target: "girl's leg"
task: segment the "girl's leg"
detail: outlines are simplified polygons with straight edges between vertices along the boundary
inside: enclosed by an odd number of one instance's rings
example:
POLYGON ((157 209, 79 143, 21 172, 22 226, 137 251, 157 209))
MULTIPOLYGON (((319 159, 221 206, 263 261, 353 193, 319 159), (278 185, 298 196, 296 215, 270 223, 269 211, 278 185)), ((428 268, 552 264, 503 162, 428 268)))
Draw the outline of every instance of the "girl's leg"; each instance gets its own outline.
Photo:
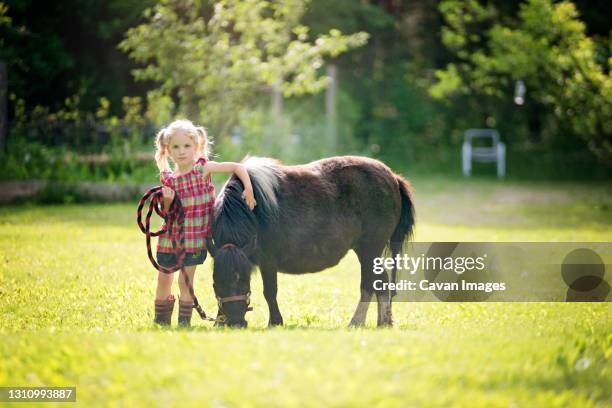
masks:
POLYGON ((158 272, 158 281, 154 305, 155 307, 155 317, 154 322, 163 325, 171 325, 171 318, 175 301, 174 297, 171 293, 172 284, 173 282, 174 274, 166 274, 162 272, 158 272))
POLYGON ((168 274, 158 271, 158 276, 156 293, 155 300, 166 300, 170 295, 174 277, 175 273, 168 274))
MULTIPOLYGON (((189 327, 193 309, 193 299, 190 293, 189 288, 185 281, 182 271, 179 275, 179 286, 180 290, 179 303, 179 316, 178 320, 179 326, 189 327)), ((188 276, 190 284, 193 286, 196 267, 195 265, 193 266, 188 266, 184 267, 184 271, 188 276)))
MULTIPOLYGON (((182 277, 182 272, 177 272, 178 276, 180 292, 179 300, 182 302, 194 302, 189 291, 189 288, 186 283, 183 276, 182 277)), ((197 265, 191 266, 185 266, 184 270, 188 277, 193 288, 194 286, 194 277, 197 265)))

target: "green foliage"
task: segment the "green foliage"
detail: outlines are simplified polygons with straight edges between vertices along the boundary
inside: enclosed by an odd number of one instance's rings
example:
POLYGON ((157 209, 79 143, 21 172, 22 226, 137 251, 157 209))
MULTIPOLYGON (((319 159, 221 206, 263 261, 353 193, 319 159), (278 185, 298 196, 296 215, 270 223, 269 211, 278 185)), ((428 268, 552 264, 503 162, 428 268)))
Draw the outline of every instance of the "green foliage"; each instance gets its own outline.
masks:
POLYGON ((205 123, 217 134, 226 134, 236 124, 239 111, 246 106, 257 107, 256 99, 264 88, 277 87, 287 96, 318 92, 326 85, 326 77, 319 74, 326 56, 334 57, 350 49, 363 45, 367 39, 367 34, 362 32, 346 36, 334 28, 310 42, 307 27, 298 22, 304 12, 304 2, 293 0, 274 2, 250 0, 244 1, 229 0, 216 2, 212 5, 202 1, 164 0, 145 12, 146 22, 129 30, 120 46, 133 60, 146 65, 133 71, 136 80, 153 80, 160 85, 148 97, 149 102, 162 98, 167 109, 176 109, 177 113, 205 123), (172 95, 177 95, 176 107, 170 102, 172 95))
POLYGON ((247 155, 266 156, 276 158, 287 164, 300 164, 319 159, 338 151, 347 154, 363 154, 358 143, 353 135, 354 126, 358 119, 357 104, 344 90, 340 89, 337 96, 339 106, 337 136, 336 146, 332 146, 332 142, 328 132, 328 124, 326 120, 324 95, 318 95, 293 98, 284 102, 283 113, 278 117, 266 107, 255 109, 242 109, 238 114, 240 141, 236 140, 234 136, 222 139, 214 145, 213 151, 223 160, 240 160, 247 155))
MULTIPOLYGON (((0 2, 0 26, 6 26, 11 27, 12 25, 12 21, 11 17, 7 15, 9 9, 8 5, 3 2, 0 2)), ((4 46, 4 38, 0 38, 0 46, 4 46)))
MULTIPOLYGON (((95 114, 81 111, 79 107, 81 95, 77 94, 66 99, 63 107, 53 113, 48 107, 37 106, 28 113, 25 109, 25 102, 13 96, 15 107, 15 120, 8 137, 6 150, 0 154, 0 178, 10 180, 44 180, 70 184, 80 181, 96 181, 130 183, 147 183, 156 181, 155 175, 157 171, 153 158, 153 140, 154 131, 147 124, 142 112, 141 98, 135 97, 123 97, 123 114, 119 116, 112 115, 109 100, 105 98, 100 99, 98 108, 95 114)), ((49 201, 56 202, 51 197, 49 201)))
POLYGON ((603 163, 612 159, 612 75, 610 71, 610 54, 612 38, 606 39, 605 47, 601 47, 591 38, 586 35, 585 24, 580 20, 575 5, 568 1, 554 3, 549 0, 530 0, 521 5, 516 22, 499 21, 495 8, 481 6, 476 0, 446 0, 441 3, 440 10, 447 21, 442 33, 443 43, 456 55, 457 61, 436 72, 438 82, 430 87, 431 96, 440 99, 459 93, 497 97, 507 97, 513 80, 524 80, 527 85, 527 98, 532 98, 562 124, 566 123, 573 134, 584 138, 589 148, 603 163))
MULTIPOLYGON (((11 152, 33 143, 54 153, 59 144, 78 154, 109 156, 114 165, 76 165, 87 180, 149 180, 156 173, 153 165, 147 179, 148 164, 135 164, 128 156, 150 150, 155 129, 178 116, 188 116, 208 127, 222 160, 240 160, 244 154, 273 155, 290 164, 333 154, 365 154, 407 171, 459 173, 458 153, 465 129, 472 127, 497 127, 514 158, 507 164, 510 177, 609 177, 612 162, 591 164, 591 172, 583 164, 593 159, 587 144, 602 157, 609 139, 609 76, 610 36, 604 3, 577 0, 573 3, 524 2, 445 1, 440 4, 419 0, 404 2, 327 1, 323 0, 272 2, 217 2, 201 0, 110 0, 102 3, 85 0, 34 3, 29 0, 0 1, 0 56, 9 67, 9 117, 11 152), (331 60, 338 69, 337 140, 332 144, 327 133, 323 94, 310 94, 326 84, 322 69, 331 60), (269 91, 274 85, 286 94, 281 119, 268 113, 269 91), (525 106, 514 106, 510 97, 514 79, 519 78, 527 83, 525 106), (229 136, 238 124, 243 140, 236 145, 229 136), (363 34, 344 36, 338 33, 369 32, 367 43, 363 34), (130 71, 135 68, 140 81, 136 82, 130 71), (436 86, 428 86, 439 76, 436 86)), ((47 169, 16 169, 22 159, 14 158, 11 171, 1 177, 48 176, 47 169)))
POLYGON ((79 193, 76 185, 64 182, 49 182, 35 198, 34 201, 38 204, 48 205, 51 204, 67 204, 82 203, 88 200, 79 193))
POLYGON ((74 182, 80 179, 83 175, 82 169, 79 169, 78 165, 71 154, 66 149, 48 147, 34 141, 30 142, 23 139, 17 139, 10 142, 7 147, 7 151, 6 155, 2 161, 2 174, 4 179, 15 180, 44 180, 74 182))
POLYGON ((143 92, 145 88, 134 83, 128 71, 135 65, 115 47, 127 29, 140 21, 142 11, 152 4, 154 0, 112 0, 101 2, 86 0, 66 0, 59 2, 34 2, 30 0, 11 0, 4 2, 4 16, 11 19, 11 25, 0 24, 0 58, 7 62, 9 73, 9 90, 25 101, 27 111, 38 105, 47 107, 54 112, 60 109, 66 97, 82 92, 79 107, 82 111, 91 112, 95 109, 98 98, 104 96, 112 102, 114 115, 119 113, 121 96, 143 92))
POLYGON ((7 152, 0 156, 0 180, 42 180, 56 182, 60 184, 69 184, 86 181, 129 183, 152 183, 156 182, 157 169, 154 163, 152 152, 138 151, 123 143, 111 145, 105 150, 108 152, 95 155, 79 155, 64 146, 50 147, 35 141, 29 141, 24 138, 17 138, 13 135, 7 146, 7 152))

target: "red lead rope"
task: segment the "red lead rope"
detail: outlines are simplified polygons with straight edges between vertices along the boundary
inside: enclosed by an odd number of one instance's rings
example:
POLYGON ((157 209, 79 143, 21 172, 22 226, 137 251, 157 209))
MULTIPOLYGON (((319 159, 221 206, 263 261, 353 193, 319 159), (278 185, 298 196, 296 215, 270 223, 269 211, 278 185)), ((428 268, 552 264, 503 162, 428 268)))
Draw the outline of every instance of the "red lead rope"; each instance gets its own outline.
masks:
POLYGON ((161 185, 148 190, 140 200, 137 211, 137 222, 140 229, 146 236, 147 251, 149 259, 154 267, 159 271, 168 274, 181 270, 181 274, 188 288, 194 303, 193 306, 203 320, 208 320, 215 321, 215 318, 209 318, 199 304, 192 285, 184 269, 184 259, 186 254, 184 244, 184 233, 183 228, 185 216, 181 203, 176 195, 168 210, 164 214, 162 208, 163 200, 162 189, 161 185), (160 266, 153 256, 151 245, 151 237, 158 236, 166 232, 170 235, 177 263, 174 267, 167 268, 160 266), (152 232, 150 229, 150 220, 154 210, 166 222, 160 230, 152 232), (146 202, 150 197, 151 201, 146 216, 144 226, 142 222, 142 210, 146 202), (176 235, 173 232, 175 222, 177 226, 176 235))

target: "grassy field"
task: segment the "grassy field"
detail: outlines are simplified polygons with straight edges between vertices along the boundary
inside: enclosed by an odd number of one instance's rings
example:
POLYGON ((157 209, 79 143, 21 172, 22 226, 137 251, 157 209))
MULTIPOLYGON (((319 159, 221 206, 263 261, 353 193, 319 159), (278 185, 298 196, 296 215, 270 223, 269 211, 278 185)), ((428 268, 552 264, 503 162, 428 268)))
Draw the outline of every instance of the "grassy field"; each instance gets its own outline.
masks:
MULTIPOLYGON (((210 323, 196 321, 193 331, 159 330, 151 325, 155 274, 146 257, 144 239, 135 224, 135 203, 110 205, 0 207, 0 386, 76 386, 78 406, 321 406, 549 406, 610 406, 612 402, 612 308, 609 303, 583 304, 541 303, 491 303, 487 304, 403 303, 394 305, 395 328, 376 330, 373 304, 366 329, 346 329, 356 303, 359 282, 357 258, 351 252, 338 266, 319 274, 297 277, 279 276, 279 304, 287 326, 267 330, 267 310, 258 274, 253 276, 253 311, 248 316, 249 330, 236 331, 213 329, 210 323)), ((609 241, 612 236, 612 185, 499 183, 485 180, 415 179, 418 241, 609 241)), ((196 290, 207 311, 215 311, 209 259, 196 275, 196 290)))

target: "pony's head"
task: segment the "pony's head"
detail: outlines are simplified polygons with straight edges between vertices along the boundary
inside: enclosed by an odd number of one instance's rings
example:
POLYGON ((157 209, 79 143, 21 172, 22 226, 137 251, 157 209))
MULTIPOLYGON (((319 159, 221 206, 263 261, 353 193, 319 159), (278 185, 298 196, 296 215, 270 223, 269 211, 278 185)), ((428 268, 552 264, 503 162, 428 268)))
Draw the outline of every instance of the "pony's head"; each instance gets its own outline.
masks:
POLYGON ((254 264, 247 255, 248 250, 231 245, 227 244, 216 250, 213 274, 213 284, 218 303, 218 325, 223 325, 227 324, 231 327, 247 327, 247 322, 245 319, 246 312, 250 309, 249 305, 250 301, 250 274, 254 266, 254 264))
POLYGON ((216 200, 213 218, 213 239, 207 239, 208 250, 214 258, 213 277, 213 284, 219 307, 218 316, 221 322, 234 327, 247 327, 245 316, 249 309, 250 293, 250 275, 257 261, 258 228, 273 216, 277 206, 275 189, 277 173, 273 168, 273 162, 261 159, 251 158, 245 162, 252 183, 257 205, 252 212, 242 198, 243 185, 236 176, 231 177, 222 189, 216 200))

